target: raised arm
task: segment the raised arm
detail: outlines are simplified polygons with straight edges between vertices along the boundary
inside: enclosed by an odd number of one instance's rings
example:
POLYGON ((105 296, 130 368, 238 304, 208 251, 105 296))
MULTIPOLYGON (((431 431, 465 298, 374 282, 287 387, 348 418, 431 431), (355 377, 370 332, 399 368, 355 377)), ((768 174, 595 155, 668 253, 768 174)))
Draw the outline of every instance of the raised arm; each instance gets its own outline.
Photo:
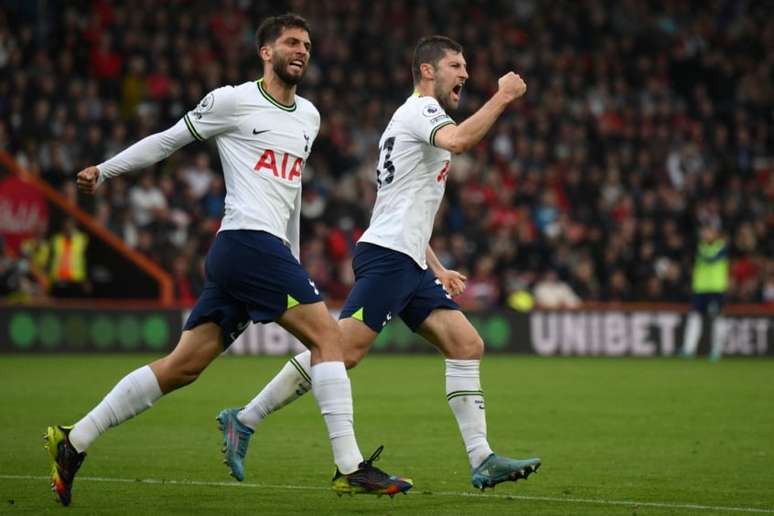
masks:
POLYGON ((699 248, 698 255, 698 259, 707 263, 712 263, 717 261, 721 259, 727 258, 729 253, 727 244, 724 241, 723 245, 709 253, 704 253, 701 248, 699 248))
POLYGON ((438 147, 446 149, 453 153, 458 154, 466 151, 478 144, 507 106, 520 97, 526 92, 526 84, 515 72, 510 72, 498 80, 498 91, 482 106, 472 115, 459 125, 447 125, 438 130, 435 135, 434 144, 438 147))
POLYGON ((91 166, 79 172, 77 176, 77 185, 82 192, 93 194, 99 186, 107 179, 130 171, 144 168, 154 164, 166 158, 180 148, 195 140, 185 123, 182 118, 172 127, 162 132, 153 134, 137 142, 110 159, 96 166, 91 166))
POLYGON ((78 173, 77 184, 80 190, 86 193, 93 194, 98 186, 107 179, 130 171, 147 167, 164 159, 180 148, 195 140, 202 141, 228 131, 234 127, 236 118, 235 111, 236 99, 233 86, 225 86, 208 93, 193 110, 189 112, 171 128, 144 138, 98 166, 91 166, 78 173))

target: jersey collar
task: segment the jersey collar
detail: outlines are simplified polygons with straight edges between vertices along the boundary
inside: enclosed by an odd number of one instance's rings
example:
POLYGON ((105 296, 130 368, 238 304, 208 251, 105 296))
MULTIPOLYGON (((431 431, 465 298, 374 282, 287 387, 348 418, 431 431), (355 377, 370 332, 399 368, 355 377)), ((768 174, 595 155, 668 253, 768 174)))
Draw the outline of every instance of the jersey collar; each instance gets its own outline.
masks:
POLYGON ((287 105, 282 103, 277 100, 267 92, 263 86, 263 79, 259 79, 256 83, 259 91, 265 99, 275 106, 285 111, 291 112, 296 110, 297 106, 295 100, 292 105, 287 105))

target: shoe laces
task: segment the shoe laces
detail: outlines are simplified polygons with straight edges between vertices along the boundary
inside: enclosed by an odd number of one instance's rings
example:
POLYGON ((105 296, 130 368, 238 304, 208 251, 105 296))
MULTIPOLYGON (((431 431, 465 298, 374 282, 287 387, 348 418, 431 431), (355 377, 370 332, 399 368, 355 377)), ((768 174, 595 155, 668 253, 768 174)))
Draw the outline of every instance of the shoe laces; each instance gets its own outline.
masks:
POLYGON ((384 445, 380 445, 371 455, 368 459, 364 461, 365 466, 368 467, 374 467, 373 464, 374 462, 378 461, 381 454, 384 448, 384 445))
POLYGON ((384 485, 384 483, 393 481, 394 477, 372 464, 379 459, 379 457, 384 448, 381 444, 372 454, 369 458, 361 463, 359 470, 354 473, 370 485, 384 485))
POLYGON ((69 437, 66 435, 64 440, 60 442, 58 446, 57 463, 59 464, 60 470, 67 482, 71 482, 73 477, 80 467, 85 458, 86 454, 77 452, 69 441, 69 437))
POLYGON ((249 430, 245 427, 234 416, 234 420, 232 424, 232 428, 236 434, 237 439, 237 443, 236 450, 239 456, 243 458, 246 456, 249 440, 252 434, 249 430))

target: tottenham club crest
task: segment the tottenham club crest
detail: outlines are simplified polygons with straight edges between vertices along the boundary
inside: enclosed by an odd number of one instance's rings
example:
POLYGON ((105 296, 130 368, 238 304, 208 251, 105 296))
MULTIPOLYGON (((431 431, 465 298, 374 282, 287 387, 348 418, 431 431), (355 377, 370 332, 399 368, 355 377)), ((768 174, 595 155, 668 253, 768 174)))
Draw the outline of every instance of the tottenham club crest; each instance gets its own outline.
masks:
POLYGON ((203 98, 193 111, 193 114, 198 118, 196 119, 201 119, 204 114, 208 112, 213 109, 214 103, 214 97, 213 93, 209 93, 208 95, 203 98))

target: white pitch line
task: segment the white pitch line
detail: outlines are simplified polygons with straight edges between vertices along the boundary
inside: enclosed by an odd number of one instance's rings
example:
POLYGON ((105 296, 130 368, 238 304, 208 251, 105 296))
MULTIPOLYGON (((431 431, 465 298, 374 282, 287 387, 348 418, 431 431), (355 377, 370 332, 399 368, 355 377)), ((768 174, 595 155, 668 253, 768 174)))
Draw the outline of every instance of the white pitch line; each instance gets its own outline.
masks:
MULTIPOLYGON (((583 504, 612 505, 639 507, 649 507, 673 509, 685 509, 715 511, 774 514, 774 509, 722 506, 711 506, 687 503, 644 502, 625 500, 614 500, 536 496, 470 493, 462 492, 432 492, 424 493, 420 491, 412 494, 416 496, 429 495, 451 497, 469 497, 511 499, 517 500, 583 504)), ((160 485, 177 485, 271 489, 301 490, 312 491, 330 491, 330 488, 308 486, 261 484, 242 482, 224 482, 185 480, 114 478, 103 477, 78 477, 78 481, 86 481, 120 483, 134 483, 160 485)), ((0 479, 15 480, 50 480, 49 476, 13 475, 0 474, 0 479)))

